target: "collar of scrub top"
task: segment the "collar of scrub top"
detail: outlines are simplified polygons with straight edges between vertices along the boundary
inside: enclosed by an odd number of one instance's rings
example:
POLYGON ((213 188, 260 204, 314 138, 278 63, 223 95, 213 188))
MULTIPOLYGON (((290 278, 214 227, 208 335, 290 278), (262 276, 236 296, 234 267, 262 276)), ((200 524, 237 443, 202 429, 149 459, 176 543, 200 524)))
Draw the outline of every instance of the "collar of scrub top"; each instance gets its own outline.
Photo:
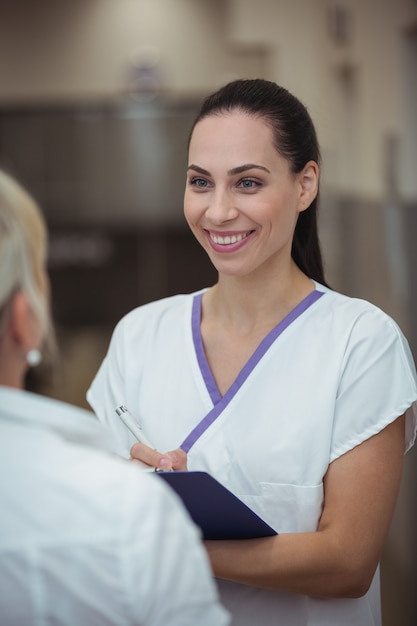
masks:
POLYGON ((225 408, 230 402, 267 351, 283 331, 287 328, 312 305, 323 296, 324 292, 315 289, 309 294, 280 322, 265 337, 238 375, 236 379, 226 393, 222 396, 214 379, 205 355, 200 329, 202 298, 203 292, 194 295, 192 314, 192 328, 193 340, 200 369, 214 406, 204 418, 200 421, 179 447, 187 453, 209 427, 221 414, 225 408))

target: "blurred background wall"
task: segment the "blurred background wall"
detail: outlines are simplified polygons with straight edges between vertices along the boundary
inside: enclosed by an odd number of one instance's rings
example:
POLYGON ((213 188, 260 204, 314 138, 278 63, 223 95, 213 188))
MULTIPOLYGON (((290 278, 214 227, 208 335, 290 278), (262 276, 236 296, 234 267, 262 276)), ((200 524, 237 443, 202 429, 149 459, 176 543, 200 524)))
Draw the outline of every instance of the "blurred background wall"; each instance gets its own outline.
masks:
MULTIPOLYGON (((319 133, 323 157, 321 233, 329 282, 340 291, 372 301, 394 317, 408 336, 413 352, 417 354, 417 282, 415 277, 417 216, 417 0, 67 0, 2 0, 0 7, 0 164, 27 186, 44 209, 51 233, 50 265, 54 313, 63 361, 51 381, 31 381, 51 395, 86 407, 85 392, 107 348, 113 326, 127 310, 149 300, 211 284, 216 279, 212 269, 187 230, 182 215, 187 133, 202 96, 237 77, 263 77, 285 85, 308 106, 319 133)), ((413 626, 417 621, 415 608, 416 486, 417 451, 413 450, 407 457, 403 485, 382 566, 384 626, 413 626)))

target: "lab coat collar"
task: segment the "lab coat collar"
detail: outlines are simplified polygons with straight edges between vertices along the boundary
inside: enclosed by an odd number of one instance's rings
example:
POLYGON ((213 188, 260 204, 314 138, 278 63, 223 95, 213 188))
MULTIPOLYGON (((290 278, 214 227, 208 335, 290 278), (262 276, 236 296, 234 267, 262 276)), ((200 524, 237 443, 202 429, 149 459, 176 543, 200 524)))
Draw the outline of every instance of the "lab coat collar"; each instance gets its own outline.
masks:
POLYGON ((7 421, 33 428, 51 431, 66 441, 112 452, 114 451, 109 432, 98 420, 94 413, 75 406, 30 392, 7 387, 0 386, 0 423, 7 421))

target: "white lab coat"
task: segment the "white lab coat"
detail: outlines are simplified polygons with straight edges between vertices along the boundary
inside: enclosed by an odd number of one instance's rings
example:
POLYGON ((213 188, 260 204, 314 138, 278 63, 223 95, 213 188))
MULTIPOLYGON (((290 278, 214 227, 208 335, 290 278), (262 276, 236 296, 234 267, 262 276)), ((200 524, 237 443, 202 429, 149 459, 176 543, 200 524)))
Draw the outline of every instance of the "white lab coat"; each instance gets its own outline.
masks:
POLYGON ((155 475, 145 474, 139 468, 109 452, 111 448, 107 432, 92 413, 50 399, 0 386, 0 623, 9 626, 35 625, 40 626, 107 626, 226 625, 230 620, 221 607, 197 529, 190 521, 178 499, 155 475))

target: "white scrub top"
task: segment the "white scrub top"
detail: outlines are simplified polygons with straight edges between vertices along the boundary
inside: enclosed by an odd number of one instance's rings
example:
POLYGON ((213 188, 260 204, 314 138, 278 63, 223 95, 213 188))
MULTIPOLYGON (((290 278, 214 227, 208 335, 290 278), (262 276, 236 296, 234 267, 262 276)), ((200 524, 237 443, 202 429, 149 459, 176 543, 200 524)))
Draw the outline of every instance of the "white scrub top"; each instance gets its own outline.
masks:
POLYGON ((40 626, 195 626, 199 624, 225 626, 231 622, 220 604, 200 535, 173 492, 156 477, 146 473, 110 452, 108 433, 92 413, 37 395, 0 386, 0 623, 9 626, 35 625, 40 626))
MULTIPOLYGON (((139 307, 123 318, 116 327, 108 352, 87 394, 88 400, 100 419, 112 429, 119 454, 126 456, 135 440, 114 412, 116 407, 123 403, 137 416, 145 433, 159 450, 166 451, 181 447, 188 453, 189 470, 205 470, 217 478, 279 532, 316 531, 323 506, 323 478, 331 462, 384 428, 402 414, 406 413, 405 452, 415 441, 417 417, 417 377, 409 346, 396 323, 378 308, 365 301, 346 297, 316 283, 316 289, 264 338, 225 396, 220 395, 205 356, 200 331, 202 292, 171 297, 139 307)), ((379 572, 365 597, 357 599, 315 599, 305 596, 265 590, 225 581, 218 581, 222 601, 233 614, 233 625, 332 626, 380 626, 379 572)))

